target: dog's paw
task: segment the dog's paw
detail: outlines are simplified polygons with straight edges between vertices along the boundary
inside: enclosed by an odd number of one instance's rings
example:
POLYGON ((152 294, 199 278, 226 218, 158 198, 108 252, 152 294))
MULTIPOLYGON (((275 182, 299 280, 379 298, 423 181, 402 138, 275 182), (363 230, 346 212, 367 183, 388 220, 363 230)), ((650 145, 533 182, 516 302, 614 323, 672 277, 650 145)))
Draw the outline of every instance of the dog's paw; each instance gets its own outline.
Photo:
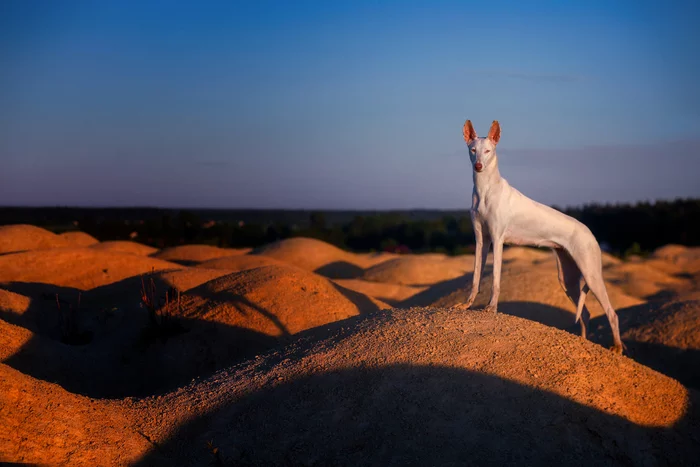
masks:
POLYGON ((483 310, 484 312, 493 313, 497 313, 497 306, 489 305, 487 305, 483 310))
POLYGON ((460 303, 462 304, 458 304, 452 307, 453 309, 461 311, 465 311, 470 309, 471 305, 470 303, 460 303))
POLYGON ((615 344, 609 349, 613 352, 619 355, 622 355, 624 350, 626 349, 624 345, 625 344, 615 344))

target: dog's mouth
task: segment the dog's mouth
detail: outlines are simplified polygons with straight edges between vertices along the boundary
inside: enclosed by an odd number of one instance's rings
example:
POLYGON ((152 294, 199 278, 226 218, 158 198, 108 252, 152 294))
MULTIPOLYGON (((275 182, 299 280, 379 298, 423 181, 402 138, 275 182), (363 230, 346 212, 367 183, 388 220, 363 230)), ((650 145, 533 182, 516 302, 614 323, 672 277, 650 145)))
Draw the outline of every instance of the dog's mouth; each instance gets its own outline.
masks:
POLYGON ((483 166, 482 163, 478 162, 474 164, 474 170, 477 172, 481 172, 483 170, 483 166))

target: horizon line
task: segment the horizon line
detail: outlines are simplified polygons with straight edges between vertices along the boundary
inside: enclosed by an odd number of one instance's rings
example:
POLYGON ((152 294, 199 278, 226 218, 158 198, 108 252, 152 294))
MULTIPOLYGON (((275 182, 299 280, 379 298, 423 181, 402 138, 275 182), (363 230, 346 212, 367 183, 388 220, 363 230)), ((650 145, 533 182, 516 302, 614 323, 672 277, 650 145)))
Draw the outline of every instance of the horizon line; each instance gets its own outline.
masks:
MULTIPOLYGON (((197 207, 174 207, 150 205, 138 205, 108 206, 104 205, 96 206, 74 205, 0 205, 0 209, 141 209, 164 210, 203 210, 260 211, 315 211, 338 212, 398 212, 421 211, 469 211, 471 207, 457 208, 435 208, 425 207, 403 208, 333 208, 311 207, 197 207)), ((561 207, 565 209, 579 208, 592 205, 615 206, 633 205, 645 203, 649 204, 696 201, 700 201, 700 197, 684 197, 680 196, 674 198, 642 199, 634 201, 607 201, 603 202, 595 201, 574 205, 561 206, 555 203, 546 205, 561 207)))

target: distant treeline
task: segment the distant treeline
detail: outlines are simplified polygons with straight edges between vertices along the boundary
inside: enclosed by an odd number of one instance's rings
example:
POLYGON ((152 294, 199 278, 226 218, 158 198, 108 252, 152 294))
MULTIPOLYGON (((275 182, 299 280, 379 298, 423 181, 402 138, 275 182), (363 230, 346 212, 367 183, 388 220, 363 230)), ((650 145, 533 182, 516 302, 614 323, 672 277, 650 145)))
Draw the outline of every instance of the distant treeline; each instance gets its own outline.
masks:
MULTIPOLYGON (((56 232, 81 230, 103 241, 131 239, 160 248, 189 243, 200 243, 228 247, 254 247, 281 239, 298 236, 318 238, 343 248, 358 251, 399 251, 461 253, 472 251, 474 242, 472 226, 468 211, 414 210, 410 211, 342 211, 263 210, 179 209, 144 208, 74 208, 70 207, 36 208, 4 207, 0 209, 0 225, 24 223, 41 226, 56 232)), ((680 199, 651 203, 604 205, 591 204, 578 208, 567 208, 562 211, 584 222, 593 232, 606 250, 619 255, 645 253, 665 244, 674 243, 692 246, 700 244, 700 199, 680 199)))

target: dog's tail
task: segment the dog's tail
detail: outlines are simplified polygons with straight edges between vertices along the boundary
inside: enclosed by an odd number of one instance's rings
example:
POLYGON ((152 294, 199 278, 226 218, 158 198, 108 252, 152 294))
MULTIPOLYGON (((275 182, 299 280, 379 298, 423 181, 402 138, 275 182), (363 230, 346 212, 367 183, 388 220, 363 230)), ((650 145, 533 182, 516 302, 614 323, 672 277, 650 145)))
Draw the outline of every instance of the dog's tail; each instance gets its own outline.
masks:
POLYGON ((582 313, 584 307, 587 294, 589 290, 587 284, 584 284, 581 290, 578 301, 576 314, 575 323, 578 323, 581 317, 582 313))

